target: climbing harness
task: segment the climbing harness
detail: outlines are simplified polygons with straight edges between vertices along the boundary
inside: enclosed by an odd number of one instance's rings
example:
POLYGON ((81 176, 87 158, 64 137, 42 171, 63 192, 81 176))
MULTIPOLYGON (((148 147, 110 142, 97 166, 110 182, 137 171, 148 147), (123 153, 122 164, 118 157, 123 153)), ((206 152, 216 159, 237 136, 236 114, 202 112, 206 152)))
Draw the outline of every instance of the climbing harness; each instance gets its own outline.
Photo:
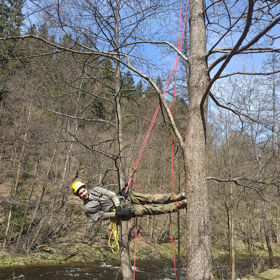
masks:
MULTIPOLYGON (((108 244, 114 254, 118 253, 119 251, 119 231, 118 229, 119 221, 113 221, 109 227, 110 228, 110 232, 108 242, 108 244), (113 242, 112 240, 113 237, 113 242)), ((127 187, 127 183, 121 190, 118 195, 118 198, 119 196, 121 206, 133 208, 131 204, 131 202, 133 199, 133 197, 130 191, 128 185, 127 187), (124 190, 125 194, 122 193, 124 190), (123 199, 120 198, 122 197, 123 199)), ((136 171, 134 170, 131 174, 135 173, 136 171)), ((112 211, 116 211, 115 209, 112 211)))

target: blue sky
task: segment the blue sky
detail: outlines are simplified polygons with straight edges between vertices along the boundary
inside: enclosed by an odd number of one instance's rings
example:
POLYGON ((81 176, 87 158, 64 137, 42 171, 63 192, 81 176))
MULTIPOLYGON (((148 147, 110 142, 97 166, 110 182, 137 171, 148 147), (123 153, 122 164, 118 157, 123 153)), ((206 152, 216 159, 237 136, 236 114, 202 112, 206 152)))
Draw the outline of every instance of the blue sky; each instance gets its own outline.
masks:
MULTIPOLYGON (((144 44, 135 48, 135 55, 141 54, 144 59, 136 64, 145 74, 153 76, 155 80, 159 75, 164 82, 167 79, 176 59, 176 52, 167 46, 163 46, 148 44, 144 44), (152 66, 149 70, 145 65, 145 60, 152 66)), ((178 7, 170 12, 168 17, 156 19, 152 19, 143 27, 145 35, 144 39, 149 40, 166 40, 172 42, 177 46, 179 15, 179 6, 180 1, 178 1, 178 7), (156 32, 157 36, 151 36, 156 32)), ((230 62, 221 75, 237 71, 254 72, 259 72, 263 69, 263 65, 266 54, 248 54, 235 56, 230 62)), ((233 90, 228 79, 219 79, 213 87, 212 92, 219 98, 224 98, 219 101, 226 103, 233 100, 232 98, 233 90)), ((219 11, 216 7, 215 14, 212 20, 220 21, 220 25, 211 26, 213 31, 207 30, 208 40, 208 50, 212 47, 213 43, 217 41, 220 35, 218 31, 225 33, 223 27, 229 24, 228 18, 219 16, 219 11)), ((233 47, 242 33, 245 23, 240 21, 240 27, 238 32, 227 35, 219 44, 216 48, 220 48, 233 47)), ((234 3, 238 3, 230 11, 233 18, 231 24, 248 2, 242 0, 234 3)), ((221 112, 213 103, 210 99, 209 104, 209 111, 214 115, 221 112)), ((265 46, 273 47, 272 40, 266 37, 260 41, 258 45, 262 46, 261 43, 265 43, 265 46)), ((252 27, 246 41, 242 44, 244 45, 255 36, 256 27, 252 27)), ((280 26, 279 24, 270 31, 270 35, 280 35, 280 26)), ((241 128, 240 121, 237 116, 231 115, 236 123, 235 129, 240 130, 241 128)), ((240 81, 241 85, 242 80, 246 80, 249 76, 234 76, 232 80, 240 81)), ((30 20, 36 22, 40 21, 37 14, 31 14, 30 20)), ((182 71, 177 75, 183 77, 181 83, 185 84, 185 73, 182 71)), ((280 38, 274 41, 274 47, 280 47, 280 38)), ((30 12, 30 7, 38 9, 28 1, 29 9, 25 12, 30 12)), ((212 78, 220 64, 209 74, 212 78)), ((139 80, 139 77, 134 76, 136 84, 139 80)), ((222 114, 232 114, 227 112, 222 110, 222 114)), ((213 61, 213 56, 211 56, 209 62, 213 61)), ((25 21, 29 26, 29 20, 25 21)), ((213 1, 206 1, 207 4, 213 1)), ((182 66, 177 68, 182 70, 182 66)), ((253 106, 258 106, 258 102, 253 106)), ((280 10, 278 4, 278 13, 280 10)), ((183 3, 186 5, 187 1, 183 3)), ((180 82, 178 80, 177 86, 180 82)), ((229 1, 228 3, 233 3, 229 1)))
MULTIPOLYGON (((176 52, 166 46, 165 47, 149 44, 144 44, 137 47, 137 51, 144 57, 143 63, 136 65, 144 72, 151 75, 155 78, 160 75, 162 78, 167 77, 172 68, 176 58, 176 52), (148 72, 146 67, 145 69, 145 61, 147 61, 154 66, 152 66, 152 71, 148 72)), ((145 25, 147 31, 144 39, 151 40, 167 40, 174 43, 177 47, 178 30, 179 18, 180 0, 176 8, 169 13, 169 17, 149 20, 145 25), (158 32, 156 36, 151 36, 154 32, 158 32)), ((240 55, 234 57, 222 74, 238 71, 251 71, 258 72, 262 67, 264 55, 240 55)), ((210 49, 213 43, 218 39, 219 35, 214 32, 220 31, 224 33, 222 26, 228 24, 227 17, 223 18, 216 15, 220 13, 216 6, 213 20, 219 20, 221 25, 211 32, 207 31, 208 37, 208 49, 210 49)), ((232 47, 239 37, 242 31, 242 27, 238 34, 237 33, 224 38, 217 47, 218 48, 232 47)), ((237 1, 237 3, 234 7, 229 7, 232 17, 237 16, 249 1, 237 1)), ((31 10, 39 10, 36 6, 29 1, 26 1, 25 12, 29 14, 31 10)), ((30 17, 26 20, 26 24, 29 25, 29 20, 36 22, 41 22, 37 14, 32 13, 30 17)), ((274 28, 274 32, 280 34, 280 27, 279 25, 274 28)), ((205 5, 207 5, 213 2, 207 0, 205 5)), ((185 0, 183 10, 184 12, 187 0, 185 0)), ((215 72, 216 68, 210 74, 211 77, 215 72)), ((253 37, 253 33, 249 35, 249 39, 253 37)), ((209 61, 211 62, 213 56, 211 56, 209 61)), ((211 15, 211 11, 209 9, 209 15, 211 15)), ((233 18, 231 22, 235 22, 233 18)))

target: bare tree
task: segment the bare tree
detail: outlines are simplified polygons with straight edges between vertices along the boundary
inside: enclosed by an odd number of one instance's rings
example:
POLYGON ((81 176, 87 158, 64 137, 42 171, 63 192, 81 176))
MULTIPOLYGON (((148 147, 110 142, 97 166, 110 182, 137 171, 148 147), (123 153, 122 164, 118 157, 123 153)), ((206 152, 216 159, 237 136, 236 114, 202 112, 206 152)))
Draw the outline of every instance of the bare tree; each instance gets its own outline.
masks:
MULTIPOLYGON (((184 165, 187 179, 184 188, 187 192, 189 202, 187 220, 187 279, 211 279, 210 226, 207 183, 206 182, 206 128, 208 95, 213 100, 215 104, 238 115, 242 122, 243 118, 254 119, 235 105, 230 107, 215 96, 214 85, 218 79, 238 75, 262 75, 269 74, 262 71, 255 73, 243 71, 232 71, 229 64, 241 55, 254 54, 261 54, 274 51, 279 51, 277 44, 280 37, 273 33, 273 28, 280 22, 279 9, 279 1, 257 1, 251 0, 245 1, 217 1, 210 3, 206 8, 205 1, 199 0, 190 0, 190 44, 188 57, 182 53, 170 42, 161 39, 157 41, 145 40, 141 33, 134 32, 140 25, 140 20, 120 24, 127 35, 121 34, 117 39, 122 43, 114 44, 116 37, 114 31, 116 25, 111 23, 116 19, 110 8, 123 4, 122 8, 130 9, 128 2, 108 1, 109 6, 108 10, 97 1, 79 1, 73 6, 67 6, 67 3, 59 1, 36 1, 32 1, 35 8, 40 10, 52 25, 51 27, 73 38, 66 46, 50 40, 30 34, 12 38, 26 39, 30 38, 39 40, 49 46, 54 53, 66 52, 88 56, 100 56, 109 58, 127 68, 146 81, 155 89, 166 112, 172 127, 180 145, 184 152, 184 165), (186 125, 185 137, 182 136, 173 118, 166 101, 161 95, 161 91, 147 69, 137 65, 133 59, 133 51, 135 47, 146 43, 169 46, 188 63, 189 75, 187 80, 189 108, 186 125), (76 40, 80 37, 88 39, 91 44, 87 45, 76 40), (94 25, 89 27, 89 19, 93 19, 94 25), (136 35, 143 40, 135 41, 136 35), (79 26, 74 20, 79 18, 79 26), (95 26, 96 30, 92 31, 95 26)), ((140 5, 141 21, 152 15, 153 9, 159 9, 159 3, 153 1, 152 9, 144 8, 140 5)), ((137 13, 127 14, 119 12, 119 15, 125 18, 135 18, 137 13)), ((115 93, 120 92, 117 84, 120 80, 116 79, 115 93)), ((0 40, 8 40, 12 37, 7 37, 0 40)), ((120 72, 116 71, 116 76, 120 72)))

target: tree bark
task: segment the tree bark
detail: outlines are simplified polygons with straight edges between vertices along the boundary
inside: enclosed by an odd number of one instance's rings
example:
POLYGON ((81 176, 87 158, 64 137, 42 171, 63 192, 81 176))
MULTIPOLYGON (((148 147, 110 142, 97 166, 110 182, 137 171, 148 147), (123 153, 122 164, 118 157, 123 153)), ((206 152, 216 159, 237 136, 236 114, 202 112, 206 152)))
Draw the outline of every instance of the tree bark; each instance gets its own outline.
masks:
MULTIPOLYGON (((41 193, 40 198, 39 198, 32 216, 29 227, 27 231, 27 235, 29 235, 33 223, 37 215, 39 209, 43 201, 46 189, 43 185, 41 193)), ((33 235, 33 237, 31 237, 31 240, 27 240, 25 245, 25 249, 27 254, 29 253, 40 231, 41 227, 46 219, 47 213, 46 216, 41 219, 39 224, 37 227, 36 234, 33 235)))
POLYGON ((187 178, 187 187, 188 207, 187 224, 188 228, 187 233, 187 279, 205 280, 210 279, 211 275, 210 231, 210 224, 208 202, 208 193, 206 181, 206 177, 205 156, 206 158, 205 147, 206 137, 205 130, 206 124, 203 109, 205 105, 201 103, 209 82, 206 59, 206 37, 203 13, 203 1, 199 0, 190 0, 191 9, 190 16, 190 54, 189 58, 190 68, 189 91, 189 115, 186 134, 184 155, 185 159, 185 166, 187 178))
POLYGON ((21 243, 20 243, 24 228, 25 224, 27 220, 28 211, 30 206, 30 203, 34 189, 34 183, 36 175, 37 175, 38 159, 36 159, 34 169, 32 182, 31 186, 31 190, 30 190, 28 199, 25 206, 24 215, 21 225, 20 231, 17 240, 17 251, 20 251, 21 247, 21 243))
MULTIPOLYGON (((116 57, 118 58, 114 61, 115 65, 115 97, 116 107, 117 129, 117 137, 119 148, 118 146, 119 157, 116 163, 116 166, 118 171, 119 183, 119 187, 124 186, 125 182, 125 165, 123 153, 124 153, 123 128, 122 118, 121 101, 121 76, 119 59, 120 57, 118 54, 119 42, 119 24, 120 20, 119 16, 120 4, 120 0, 117 0, 115 10, 115 29, 114 46, 117 53, 116 57)), ((121 264, 122 276, 124 280, 129 280, 133 279, 133 273, 131 268, 129 248, 129 223, 125 220, 121 225, 121 264)))
MULTIPOLYGON (((16 174, 16 178, 13 190, 11 193, 12 200, 15 196, 16 196, 17 192, 18 185, 20 177, 22 166, 22 161, 24 156, 26 143, 29 126, 29 122, 31 117, 31 114, 32 104, 29 104, 26 122, 26 126, 25 130, 24 137, 21 149, 21 153, 19 159, 19 161, 16 174)), ((3 248, 7 247, 6 246, 6 243, 8 239, 9 229, 10 231, 10 226, 12 215, 12 205, 9 210, 8 218, 7 220, 7 224, 5 232, 3 244, 3 248)))
POLYGON ((263 203, 262 213, 263 211, 262 219, 263 217, 263 223, 265 238, 268 251, 269 257, 270 268, 274 266, 274 260, 272 248, 270 239, 269 234, 267 227, 267 220, 266 207, 266 203, 263 199, 262 203, 263 203))
POLYGON ((235 248, 234 227, 234 223, 233 210, 231 207, 229 214, 230 232, 230 254, 231 262, 230 260, 231 266, 231 280, 235 280, 236 279, 235 276, 236 272, 235 271, 235 248))

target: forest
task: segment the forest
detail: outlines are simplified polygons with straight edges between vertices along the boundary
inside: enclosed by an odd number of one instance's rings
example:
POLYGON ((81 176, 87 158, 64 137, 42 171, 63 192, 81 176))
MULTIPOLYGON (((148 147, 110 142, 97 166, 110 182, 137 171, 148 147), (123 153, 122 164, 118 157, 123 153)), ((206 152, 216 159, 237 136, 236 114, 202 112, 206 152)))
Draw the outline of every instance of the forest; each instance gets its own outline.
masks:
POLYGON ((176 254, 181 252, 187 271, 187 280, 211 280, 218 272, 217 255, 223 255, 232 280, 236 279, 240 270, 240 256, 245 256, 250 272, 260 272, 268 268, 279 268, 280 246, 280 51, 280 1, 258 0, 189 0, 185 1, 133 0, 81 0, 77 1, 55 0, 1 0, 0 5, 0 187, 1 191, 0 200, 0 257, 38 254, 42 251, 53 250, 69 258, 81 252, 64 251, 76 245, 77 239, 93 251, 108 245, 108 221, 94 224, 83 215, 82 202, 71 192, 71 184, 76 177, 82 178, 89 187, 102 186, 117 193, 122 188, 137 164, 135 176, 130 187, 144 193, 187 192, 188 209, 171 215, 149 216, 121 223, 120 259, 123 279, 132 279, 133 240, 136 228, 140 241, 152 248, 176 240, 176 254), (170 222, 173 226, 173 235, 170 234, 170 222))

